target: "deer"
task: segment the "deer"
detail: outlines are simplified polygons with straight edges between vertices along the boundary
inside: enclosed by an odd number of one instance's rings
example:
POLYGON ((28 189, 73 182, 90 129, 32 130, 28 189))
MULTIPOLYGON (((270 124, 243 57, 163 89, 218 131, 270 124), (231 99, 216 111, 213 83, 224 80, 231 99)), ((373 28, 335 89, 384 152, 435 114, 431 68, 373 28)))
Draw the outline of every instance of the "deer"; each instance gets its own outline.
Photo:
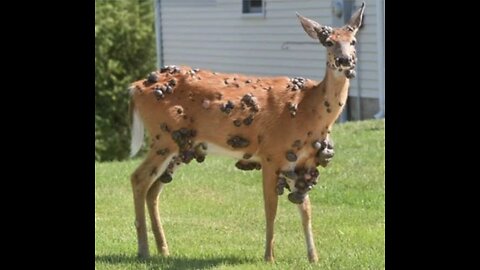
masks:
POLYGON ((318 183, 319 175, 318 166, 326 167, 334 156, 333 141, 330 136, 332 127, 344 108, 348 97, 349 81, 354 78, 356 61, 355 36, 362 23, 365 6, 363 2, 361 7, 355 11, 346 25, 338 28, 329 27, 296 13, 301 25, 308 36, 326 47, 327 56, 325 76, 321 82, 299 77, 262 77, 238 74, 219 73, 186 66, 166 66, 148 74, 146 78, 134 82, 129 86, 131 127, 131 157, 135 156, 142 146, 146 129, 150 140, 150 146, 145 158, 131 176, 138 248, 138 257, 149 258, 145 209, 146 203, 151 221, 151 226, 158 251, 161 255, 168 256, 169 250, 158 209, 159 195, 166 185, 173 180, 174 171, 183 164, 189 164, 193 159, 202 163, 208 153, 233 157, 239 161, 234 165, 240 170, 261 170, 263 181, 263 195, 266 224, 265 261, 274 263, 274 226, 279 196, 283 194, 285 189, 289 189, 288 200, 296 205, 300 213, 306 244, 308 260, 313 263, 319 261, 312 231, 312 211, 308 192, 318 183))

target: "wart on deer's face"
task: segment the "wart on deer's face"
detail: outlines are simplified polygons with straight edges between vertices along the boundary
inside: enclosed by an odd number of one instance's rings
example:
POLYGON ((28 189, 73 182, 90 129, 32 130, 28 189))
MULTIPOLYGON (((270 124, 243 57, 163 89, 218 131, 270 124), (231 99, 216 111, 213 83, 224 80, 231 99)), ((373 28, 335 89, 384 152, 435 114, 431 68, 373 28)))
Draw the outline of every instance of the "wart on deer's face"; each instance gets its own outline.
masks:
POLYGON ((333 28, 328 26, 324 26, 312 20, 297 14, 302 26, 307 34, 312 38, 320 41, 321 44, 327 48, 327 65, 328 67, 342 72, 343 70, 347 78, 353 78, 355 74, 354 70, 357 60, 355 47, 356 41, 355 36, 362 23, 365 5, 363 2, 362 5, 352 16, 348 24, 340 28, 333 28))

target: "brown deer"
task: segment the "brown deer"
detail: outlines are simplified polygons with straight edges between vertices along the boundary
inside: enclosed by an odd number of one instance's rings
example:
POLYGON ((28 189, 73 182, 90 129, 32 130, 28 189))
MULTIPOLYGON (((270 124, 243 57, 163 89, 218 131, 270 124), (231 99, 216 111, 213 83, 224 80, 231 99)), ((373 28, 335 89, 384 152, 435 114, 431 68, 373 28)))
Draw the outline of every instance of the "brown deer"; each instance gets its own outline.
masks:
POLYGON ((330 28, 297 14, 306 33, 326 47, 328 57, 325 77, 321 83, 299 77, 294 78, 280 77, 261 77, 219 73, 185 67, 168 66, 149 74, 147 78, 133 83, 129 89, 131 95, 130 110, 133 119, 132 130, 131 155, 135 155, 142 145, 145 126, 151 140, 150 149, 145 159, 131 176, 135 210, 135 224, 137 232, 139 257, 145 258, 149 256, 145 215, 146 202, 158 251, 167 256, 169 251, 158 210, 158 197, 166 183, 170 182, 175 169, 183 163, 187 164, 194 159, 202 163, 208 153, 226 155, 238 159, 236 167, 243 170, 261 169, 263 177, 263 190, 266 219, 266 238, 265 261, 274 261, 274 223, 279 195, 283 194, 285 188, 291 190, 287 198, 297 205, 300 211, 309 260, 315 263, 318 259, 311 226, 311 204, 307 193, 317 182, 319 165, 325 167, 334 155, 333 146, 329 136, 332 126, 340 114, 347 100, 349 81, 355 74, 356 55, 355 50, 355 35, 361 26, 365 3, 353 14, 348 24, 340 28, 330 28))

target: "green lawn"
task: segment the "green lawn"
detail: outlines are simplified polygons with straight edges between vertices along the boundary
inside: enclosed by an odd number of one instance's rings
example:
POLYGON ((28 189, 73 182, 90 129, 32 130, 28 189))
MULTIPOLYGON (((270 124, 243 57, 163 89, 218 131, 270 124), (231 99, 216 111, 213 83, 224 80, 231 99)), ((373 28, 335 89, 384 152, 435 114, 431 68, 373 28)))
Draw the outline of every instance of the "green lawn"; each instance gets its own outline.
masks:
POLYGON ((137 248, 134 221, 133 201, 129 177, 140 161, 96 163, 95 204, 95 269, 385 269, 385 161, 384 119, 335 125, 331 134, 335 144, 335 157, 327 168, 319 168, 321 176, 318 184, 310 193, 313 210, 313 229, 320 260, 318 264, 308 264, 300 217, 295 205, 287 200, 288 191, 280 197, 275 229, 275 251, 276 263, 272 265, 263 262, 265 228, 260 171, 246 172, 234 168, 235 160, 227 158, 210 156, 201 165, 193 161, 187 166, 183 166, 174 174, 174 179, 161 193, 160 210, 171 254, 167 259, 157 254, 152 234, 149 230, 151 260, 141 261, 136 259, 137 248))

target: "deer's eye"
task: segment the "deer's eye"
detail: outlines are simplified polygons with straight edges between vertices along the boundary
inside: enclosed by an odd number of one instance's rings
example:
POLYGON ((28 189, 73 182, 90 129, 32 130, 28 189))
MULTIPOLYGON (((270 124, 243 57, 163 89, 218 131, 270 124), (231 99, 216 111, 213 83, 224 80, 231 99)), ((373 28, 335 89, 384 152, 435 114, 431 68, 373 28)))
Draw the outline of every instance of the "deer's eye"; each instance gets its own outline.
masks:
POLYGON ((326 42, 325 40, 325 45, 326 47, 330 47, 333 46, 333 42, 331 40, 327 40, 326 42))
POLYGON ((356 43, 356 40, 352 40, 350 44, 353 45, 357 44, 356 43))

